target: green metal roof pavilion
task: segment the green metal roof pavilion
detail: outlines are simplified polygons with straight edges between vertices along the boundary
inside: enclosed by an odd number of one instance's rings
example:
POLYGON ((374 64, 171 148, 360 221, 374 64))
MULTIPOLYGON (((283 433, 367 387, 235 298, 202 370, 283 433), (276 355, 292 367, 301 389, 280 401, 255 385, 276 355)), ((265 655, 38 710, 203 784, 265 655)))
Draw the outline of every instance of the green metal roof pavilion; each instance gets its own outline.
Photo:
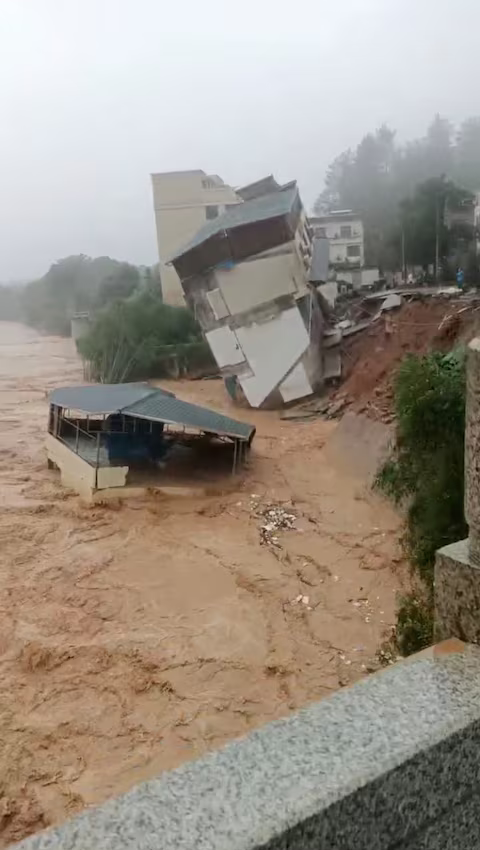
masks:
POLYGON ((210 409, 178 399, 171 393, 144 383, 131 383, 127 384, 104 384, 58 388, 50 394, 50 404, 66 409, 81 411, 88 414, 103 414, 120 413, 124 415, 185 427, 190 427, 209 434, 230 437, 231 439, 251 442, 256 430, 254 426, 239 421, 210 409))

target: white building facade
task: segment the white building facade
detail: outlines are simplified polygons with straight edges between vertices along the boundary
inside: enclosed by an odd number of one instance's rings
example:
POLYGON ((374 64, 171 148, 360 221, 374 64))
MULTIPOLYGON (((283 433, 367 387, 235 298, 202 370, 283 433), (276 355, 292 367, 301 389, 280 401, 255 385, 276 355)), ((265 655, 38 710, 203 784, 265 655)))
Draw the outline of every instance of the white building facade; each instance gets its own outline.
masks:
POLYGON ((363 267, 365 263, 364 240, 364 232, 362 220, 350 210, 341 210, 318 216, 310 216, 309 220, 314 232, 315 236, 329 239, 330 265, 335 266, 350 266, 363 267))

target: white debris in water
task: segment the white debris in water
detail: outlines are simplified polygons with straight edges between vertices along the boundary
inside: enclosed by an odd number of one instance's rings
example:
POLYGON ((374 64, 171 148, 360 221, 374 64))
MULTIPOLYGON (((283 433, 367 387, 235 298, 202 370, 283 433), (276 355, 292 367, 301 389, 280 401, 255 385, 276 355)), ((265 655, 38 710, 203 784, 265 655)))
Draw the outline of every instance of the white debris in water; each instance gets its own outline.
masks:
POLYGON ((283 509, 281 506, 270 504, 258 511, 257 516, 266 520, 260 527, 260 543, 280 547, 278 539, 273 533, 278 531, 289 529, 295 529, 296 516, 283 509))
POLYGON ((293 605, 298 604, 302 604, 306 606, 308 610, 313 610, 310 606, 310 597, 302 594, 298 594, 298 596, 291 600, 290 599, 290 604, 293 605))

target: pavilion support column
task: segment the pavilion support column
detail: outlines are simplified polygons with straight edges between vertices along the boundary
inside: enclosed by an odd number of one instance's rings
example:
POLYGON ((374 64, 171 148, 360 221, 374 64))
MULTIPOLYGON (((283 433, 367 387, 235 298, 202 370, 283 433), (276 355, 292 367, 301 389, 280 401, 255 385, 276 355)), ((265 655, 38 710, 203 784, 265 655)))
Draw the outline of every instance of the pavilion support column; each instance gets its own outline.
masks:
POLYGON ((238 443, 237 439, 234 439, 233 457, 232 474, 233 476, 236 472, 237 460, 238 443))
POLYGON ((446 546, 437 551, 435 569, 435 640, 454 636, 471 643, 480 643, 480 338, 475 338, 468 346, 465 446, 465 515, 469 528, 468 538, 446 546))

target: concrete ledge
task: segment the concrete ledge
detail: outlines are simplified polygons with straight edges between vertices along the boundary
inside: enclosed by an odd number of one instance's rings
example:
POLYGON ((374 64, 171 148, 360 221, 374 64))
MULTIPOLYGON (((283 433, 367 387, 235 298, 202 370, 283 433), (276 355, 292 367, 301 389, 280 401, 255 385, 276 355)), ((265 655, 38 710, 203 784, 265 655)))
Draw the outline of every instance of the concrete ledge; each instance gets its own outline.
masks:
POLYGON ((279 722, 272 723, 202 759, 140 785, 128 793, 57 828, 31 838, 18 845, 23 850, 223 850, 278 850, 378 850, 388 848, 440 848, 450 850, 477 846, 480 825, 480 649, 456 644, 448 646, 391 668, 279 722))
POLYGON ((480 566, 471 562, 469 540, 465 539, 446 546, 437 551, 435 566, 435 639, 442 640, 455 636, 470 643, 480 643, 480 566))

